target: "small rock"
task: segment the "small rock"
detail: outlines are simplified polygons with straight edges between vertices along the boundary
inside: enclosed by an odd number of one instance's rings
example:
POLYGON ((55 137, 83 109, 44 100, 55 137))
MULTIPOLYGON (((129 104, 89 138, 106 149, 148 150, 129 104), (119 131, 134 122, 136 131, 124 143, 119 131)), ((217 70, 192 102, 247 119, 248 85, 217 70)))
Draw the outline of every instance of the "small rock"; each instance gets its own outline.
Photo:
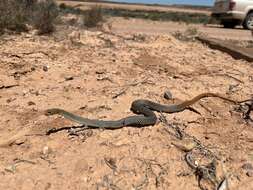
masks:
POLYGON ((87 183, 88 182, 88 178, 87 177, 83 177, 82 179, 84 183, 87 183))
POLYGON ((5 171, 13 173, 15 173, 16 169, 16 167, 13 163, 13 165, 7 166, 5 169, 5 171))
POLYGON ((12 143, 16 145, 21 145, 25 143, 27 140, 26 138, 20 138, 14 141, 16 142, 12 143))
POLYGON ((44 156, 48 156, 50 152, 50 150, 48 146, 44 146, 46 147, 43 147, 43 151, 42 152, 44 156))
POLYGON ((28 92, 25 90, 23 90, 22 93, 23 96, 26 96, 28 92))
POLYGON ((49 66, 43 66, 43 71, 47 72, 49 68, 49 66))
POLYGON ((253 171, 251 170, 249 171, 247 171, 246 175, 249 177, 253 177, 253 171))
POLYGON ((242 165, 242 170, 243 168, 246 172, 246 175, 249 177, 253 177, 253 165, 250 163, 246 163, 242 165))
POLYGON ((250 163, 247 163, 243 164, 242 168, 245 170, 252 170, 253 172, 253 165, 250 163))
POLYGON ((72 76, 66 76, 65 79, 66 81, 73 80, 75 78, 72 76))
POLYGON ((164 94, 164 98, 168 100, 172 99, 172 94, 168 89, 164 94))
POLYGON ((37 96, 41 95, 40 91, 36 91, 33 93, 37 96))
POLYGON ((99 74, 105 74, 107 72, 104 70, 98 70, 94 73, 99 74))
POLYGON ((175 142, 172 142, 173 145, 183 151, 188 152, 195 148, 197 145, 197 143, 191 139, 183 139, 183 140, 175 142))
POLYGON ((10 103, 14 101, 15 100, 17 99, 15 98, 10 98, 5 101, 8 103, 10 103))
POLYGON ((80 110, 84 110, 89 106, 85 105, 79 108, 80 110))
POLYGON ((28 104, 28 106, 37 105, 32 101, 30 101, 26 104, 28 104))

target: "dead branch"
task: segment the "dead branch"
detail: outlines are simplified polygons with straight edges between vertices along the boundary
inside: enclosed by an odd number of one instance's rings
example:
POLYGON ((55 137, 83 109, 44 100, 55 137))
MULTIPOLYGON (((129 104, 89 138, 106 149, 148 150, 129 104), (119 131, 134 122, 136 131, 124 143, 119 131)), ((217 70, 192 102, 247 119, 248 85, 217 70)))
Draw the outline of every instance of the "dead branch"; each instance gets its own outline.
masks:
POLYGON ((126 93, 127 89, 123 89, 123 90, 113 96, 112 99, 115 99, 122 95, 126 93))
POLYGON ((5 85, 0 86, 0 89, 7 89, 19 86, 18 84, 12 84, 14 85, 9 85, 5 86, 5 85))
POLYGON ((88 126, 82 125, 80 126, 70 126, 59 128, 56 129, 56 128, 49 129, 46 133, 46 135, 51 135, 51 134, 66 130, 69 130, 67 131, 75 129, 80 129, 80 131, 82 131, 90 128, 86 127, 88 126))
POLYGON ((225 76, 234 80, 242 84, 243 84, 245 83, 241 80, 237 78, 226 73, 218 73, 217 76, 225 76))
POLYGON ((181 140, 186 137, 192 139, 196 144, 196 146, 190 151, 185 155, 185 161, 194 172, 198 179, 199 188, 203 190, 206 189, 202 186, 201 182, 203 179, 208 181, 212 184, 217 188, 219 184, 218 180, 216 176, 216 162, 219 158, 211 151, 205 146, 197 139, 195 137, 188 134, 177 126, 172 125, 174 124, 169 124, 165 116, 161 112, 161 122, 164 124, 166 131, 174 136, 178 139, 181 140), (209 159, 212 159, 212 162, 206 165, 196 165, 192 155, 193 150, 199 150, 201 154, 205 157, 209 157, 209 159), (173 131, 175 132, 171 132, 171 130, 173 131))
POLYGON ((192 153, 190 152, 185 155, 185 160, 188 165, 194 170, 194 172, 198 179, 198 184, 201 190, 205 190, 201 183, 201 180, 207 180, 211 182, 215 187, 216 190, 219 184, 218 179, 217 181, 216 170, 216 161, 214 160, 209 164, 205 166, 203 165, 196 165, 194 160, 192 157, 192 153))
POLYGON ((115 99, 120 96, 126 93, 129 88, 132 87, 136 86, 140 84, 153 84, 154 86, 154 83, 148 80, 148 78, 143 79, 145 80, 135 82, 121 86, 119 87, 122 87, 122 90, 118 93, 113 96, 112 99, 115 99))
POLYGON ((104 160, 107 166, 113 170, 115 172, 117 169, 116 161, 114 159, 110 158, 104 158, 104 160))

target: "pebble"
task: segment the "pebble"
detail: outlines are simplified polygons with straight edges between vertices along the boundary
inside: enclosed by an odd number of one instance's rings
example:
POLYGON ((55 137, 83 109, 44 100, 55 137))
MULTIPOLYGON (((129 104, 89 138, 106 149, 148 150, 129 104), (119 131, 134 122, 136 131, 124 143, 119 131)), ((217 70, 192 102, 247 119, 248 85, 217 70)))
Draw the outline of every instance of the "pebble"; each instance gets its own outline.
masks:
POLYGON ((73 80, 75 78, 72 76, 68 76, 64 77, 66 81, 73 80))
POLYGON ((42 152, 44 156, 48 156, 49 152, 50 151, 48 146, 44 146, 46 147, 43 147, 43 151, 42 152))
POLYGON ((242 170, 243 168, 246 172, 246 175, 249 177, 253 177, 253 165, 250 163, 246 163, 242 165, 242 170))
POLYGON ((43 71, 47 72, 49 68, 49 66, 43 66, 43 71))
POLYGON ((250 163, 246 163, 242 165, 242 168, 245 170, 252 170, 253 172, 253 165, 250 163))
POLYGON ((249 171, 245 174, 249 177, 253 177, 253 171, 251 171, 253 170, 249 171))
POLYGON ((188 152, 195 148, 197 145, 197 143, 191 139, 183 139, 183 140, 175 142, 172 142, 172 144, 178 148, 183 151, 188 152))
POLYGON ((166 92, 165 90, 164 97, 165 99, 170 100, 171 100, 173 96, 172 97, 172 93, 168 90, 166 92))
POLYGON ((23 137, 24 138, 20 138, 16 140, 15 140, 14 144, 16 145, 20 145, 25 143, 27 140, 27 139, 23 137))
POLYGON ((16 169, 16 166, 14 165, 9 165, 11 166, 7 166, 5 169, 5 171, 13 173, 15 173, 16 169))
POLYGON ((37 105, 32 101, 30 101, 26 104, 28 104, 28 106, 37 105))

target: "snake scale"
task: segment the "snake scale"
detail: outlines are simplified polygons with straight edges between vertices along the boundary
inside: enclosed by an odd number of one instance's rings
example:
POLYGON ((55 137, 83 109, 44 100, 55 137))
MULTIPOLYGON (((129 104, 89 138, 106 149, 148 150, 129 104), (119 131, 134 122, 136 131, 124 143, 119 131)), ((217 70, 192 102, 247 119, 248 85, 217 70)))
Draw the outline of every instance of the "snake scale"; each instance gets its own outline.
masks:
POLYGON ((155 125, 157 121, 157 117, 154 111, 168 113, 173 113, 180 112, 186 109, 191 105, 203 98, 210 97, 216 97, 232 103, 237 104, 245 102, 250 100, 237 101, 230 99, 218 94, 212 93, 203 93, 191 99, 178 104, 164 105, 150 101, 151 100, 140 99, 133 101, 131 107, 131 111, 138 115, 126 117, 118 120, 106 121, 102 120, 90 119, 82 117, 66 111, 62 109, 56 108, 49 109, 45 111, 45 115, 53 115, 57 114, 62 116, 67 119, 92 128, 99 128, 114 129, 121 128, 125 126, 143 127, 146 126, 155 125))

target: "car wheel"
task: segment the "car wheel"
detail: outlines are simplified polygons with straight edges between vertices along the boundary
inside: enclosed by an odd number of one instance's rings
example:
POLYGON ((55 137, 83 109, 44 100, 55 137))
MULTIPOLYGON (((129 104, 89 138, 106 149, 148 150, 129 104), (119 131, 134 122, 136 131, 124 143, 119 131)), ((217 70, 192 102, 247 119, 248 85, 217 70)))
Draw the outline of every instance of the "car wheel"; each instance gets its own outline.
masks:
POLYGON ((225 28, 233 28, 238 24, 236 22, 230 21, 222 21, 222 23, 221 23, 224 27, 225 28))
POLYGON ((253 30, 253 12, 249 13, 245 19, 245 21, 243 22, 243 26, 246 30, 247 29, 253 30))

